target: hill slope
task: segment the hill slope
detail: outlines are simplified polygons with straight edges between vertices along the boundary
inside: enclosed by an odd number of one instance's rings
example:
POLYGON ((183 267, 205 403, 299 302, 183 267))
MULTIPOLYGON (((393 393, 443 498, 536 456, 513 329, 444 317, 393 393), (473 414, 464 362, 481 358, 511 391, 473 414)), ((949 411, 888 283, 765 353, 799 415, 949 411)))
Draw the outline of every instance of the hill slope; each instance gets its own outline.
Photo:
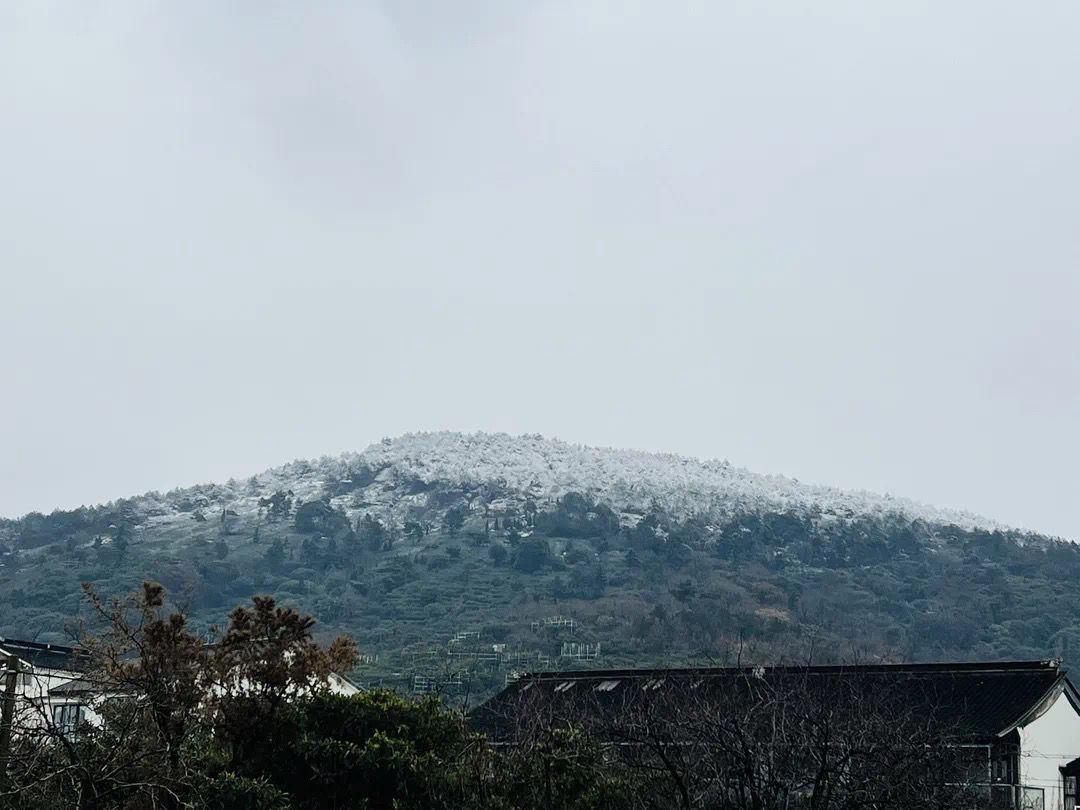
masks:
POLYGON ((356 636, 368 658, 359 677, 410 687, 489 692, 518 668, 715 661, 734 654, 762 659, 811 654, 819 660, 860 656, 917 658, 1080 655, 1080 624, 1069 587, 1080 572, 1080 551, 1072 544, 1002 527, 990 520, 870 493, 847 492, 739 470, 726 462, 572 445, 535 436, 434 433, 385 440, 357 454, 286 465, 246 479, 140 496, 97 507, 0 521, 0 634, 56 640, 80 607, 79 583, 90 582, 102 593, 121 593, 145 578, 160 579, 203 625, 219 621, 230 606, 266 591, 317 615, 328 633, 343 630, 356 636))
MULTIPOLYGON (((708 461, 682 456, 576 445, 540 437, 442 432, 410 434, 374 444, 364 452, 289 464, 252 477, 247 482, 195 487, 162 497, 154 492, 135 500, 156 502, 150 507, 166 513, 181 497, 201 497, 248 512, 256 510, 258 497, 280 489, 292 490, 303 499, 364 489, 368 499, 396 512, 421 502, 419 495, 434 485, 470 491, 496 484, 504 494, 523 502, 526 497, 551 501, 573 490, 624 508, 641 510, 657 505, 678 516, 703 513, 729 515, 748 512, 811 511, 842 517, 901 514, 908 518, 972 528, 1004 528, 995 522, 969 513, 941 509, 894 497, 806 484, 780 476, 767 476, 736 468, 725 461, 708 461)), ((351 512, 351 500, 341 498, 336 504, 351 512)))

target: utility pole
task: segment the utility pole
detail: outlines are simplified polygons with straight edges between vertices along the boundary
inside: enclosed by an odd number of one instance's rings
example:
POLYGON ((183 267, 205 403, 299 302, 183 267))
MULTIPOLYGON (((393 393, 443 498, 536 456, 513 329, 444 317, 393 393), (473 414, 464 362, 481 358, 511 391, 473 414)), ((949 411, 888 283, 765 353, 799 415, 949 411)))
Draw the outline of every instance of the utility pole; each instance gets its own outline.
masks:
POLYGON ((3 697, 2 714, 0 714, 0 792, 6 792, 9 786, 8 781, 8 768, 10 757, 10 751, 17 682, 19 671, 19 658, 14 655, 8 655, 6 662, 5 688, 3 697))

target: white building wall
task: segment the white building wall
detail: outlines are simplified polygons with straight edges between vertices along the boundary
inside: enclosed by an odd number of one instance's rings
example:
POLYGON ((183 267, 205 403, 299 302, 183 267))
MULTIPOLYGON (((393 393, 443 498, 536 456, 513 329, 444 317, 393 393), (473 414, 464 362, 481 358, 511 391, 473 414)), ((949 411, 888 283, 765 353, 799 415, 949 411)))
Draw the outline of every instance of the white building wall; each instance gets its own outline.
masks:
POLYGON ((15 725, 26 727, 45 724, 50 702, 45 698, 51 690, 78 677, 78 673, 56 670, 31 668, 18 673, 16 684, 15 725))
POLYGON ((1043 788, 1044 794, 1045 810, 1063 810, 1063 787, 1059 768, 1080 756, 1080 717, 1062 692, 1057 698, 1050 709, 1020 730, 1020 784, 1043 788))
POLYGON ((331 673, 328 686, 331 693, 340 695, 349 696, 354 695, 362 691, 350 681, 340 676, 335 673, 331 673))

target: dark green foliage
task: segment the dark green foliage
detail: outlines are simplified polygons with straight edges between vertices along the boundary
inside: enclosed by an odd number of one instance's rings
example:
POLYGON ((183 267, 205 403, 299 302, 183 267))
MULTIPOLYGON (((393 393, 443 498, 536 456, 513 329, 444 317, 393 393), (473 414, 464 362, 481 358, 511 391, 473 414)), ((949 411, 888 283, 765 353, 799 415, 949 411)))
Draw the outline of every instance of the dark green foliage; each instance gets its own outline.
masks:
POLYGON ((696 588, 691 580, 683 580, 671 593, 679 602, 686 603, 696 594, 696 588))
POLYGON ((551 562, 551 554, 548 542, 542 538, 529 538, 521 543, 515 554, 513 564, 517 570, 527 573, 534 573, 539 571, 551 562))
POLYGON ((263 778, 244 778, 228 771, 215 777, 202 779, 197 783, 196 788, 199 798, 192 803, 200 810, 291 810, 292 806, 288 795, 263 778))
POLYGON ((586 599, 596 599, 604 594, 607 580, 602 566, 599 561, 589 564, 583 564, 574 568, 570 575, 570 588, 573 595, 586 599))
POLYGON ((390 560, 380 571, 379 583, 383 590, 388 593, 414 580, 417 572, 415 567, 407 558, 397 557, 390 560))
POLYGON ((347 516, 339 510, 334 508, 326 501, 312 501, 302 505, 297 509, 294 522, 296 530, 303 533, 319 533, 333 536, 351 532, 347 516))
POLYGON ((447 511, 443 520, 443 526, 446 532, 451 536, 456 536, 465 523, 466 515, 466 510, 460 506, 454 506, 447 511))
POLYGON ((602 537, 618 534, 619 528, 618 518, 609 506, 597 503, 580 493, 571 492, 562 497, 551 511, 535 511, 531 518, 531 522, 539 533, 554 537, 579 538, 589 538, 602 537))
MULTIPOLYGON (((441 644, 465 626, 508 624, 507 635, 483 640, 557 657, 561 645, 530 633, 530 620, 563 613, 574 616, 583 640, 604 642, 603 666, 718 661, 739 644, 759 657, 787 656, 812 648, 817 661, 840 657, 857 648, 863 656, 923 660, 1061 656, 1080 661, 1080 616, 1071 589, 1080 576, 1080 549, 1073 544, 1019 532, 966 530, 887 515, 842 517, 803 511, 676 516, 657 506, 640 515, 623 514, 583 493, 569 493, 556 502, 532 500, 469 514, 464 504, 484 498, 479 489, 426 483, 423 498, 403 511, 350 490, 345 509, 320 498, 291 510, 292 494, 280 491, 259 500, 260 507, 229 515, 231 500, 212 488, 174 500, 182 521, 154 521, 132 501, 1 522, 0 552, 0 635, 64 642, 64 628, 78 613, 78 583, 91 581, 102 592, 125 592, 145 578, 159 579, 190 606, 192 621, 206 628, 231 604, 264 591, 316 614, 335 631, 351 633, 383 662, 370 677, 413 671, 401 650, 412 644, 441 644)), ((479 674, 466 691, 474 698, 502 683, 503 672, 479 674)))
POLYGON ((281 538, 275 538, 266 552, 264 556, 264 560, 271 570, 275 572, 280 571, 285 561, 285 553, 281 538))
POLYGON ((390 534, 382 522, 372 517, 371 513, 366 513, 358 521, 356 533, 358 540, 363 547, 373 551, 379 551, 388 550, 391 544, 390 534))
POLYGON ((39 512, 32 512, 28 514, 17 523, 18 546, 29 549, 41 547, 62 538, 84 532, 103 532, 108 526, 105 513, 100 509, 87 510, 85 507, 68 512, 57 510, 46 516, 39 512))
POLYGON ((363 463, 351 464, 344 477, 332 474, 328 476, 325 486, 327 493, 331 496, 337 496, 346 494, 355 490, 362 489, 370 485, 375 479, 379 470, 363 463))
POLYGON ((563 559, 566 564, 572 566, 587 562, 592 559, 593 555, 585 548, 579 545, 568 543, 563 554, 563 559))
POLYGON ((287 518, 291 511, 293 494, 291 491, 287 492, 279 490, 268 498, 260 498, 259 503, 260 507, 266 508, 268 518, 273 521, 279 520, 287 518))
POLYGON ((506 547, 500 544, 488 546, 489 557, 496 566, 504 564, 509 555, 506 547))
POLYGON ((366 806, 376 810, 390 810, 395 807, 449 807, 456 793, 451 770, 471 741, 459 718, 446 711, 436 698, 411 703, 384 689, 354 696, 323 695, 292 705, 248 753, 242 765, 243 774, 254 780, 266 779, 290 797, 291 806, 297 810, 355 806, 357 797, 366 797, 366 806))

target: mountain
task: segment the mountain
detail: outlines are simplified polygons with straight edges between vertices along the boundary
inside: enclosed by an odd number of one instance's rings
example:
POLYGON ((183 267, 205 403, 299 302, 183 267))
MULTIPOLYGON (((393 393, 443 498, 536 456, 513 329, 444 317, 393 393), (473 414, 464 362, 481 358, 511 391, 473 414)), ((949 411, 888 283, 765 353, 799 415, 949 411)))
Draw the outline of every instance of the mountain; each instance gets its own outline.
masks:
MULTIPOLYGON (((388 471, 382 482, 410 481, 470 488, 497 481, 511 497, 531 496, 553 500, 575 490, 634 512, 657 505, 682 518, 694 514, 732 515, 745 512, 814 511, 836 516, 902 514, 908 517, 972 528, 1003 528, 994 522, 971 514, 937 509, 909 501, 863 492, 847 492, 833 488, 805 484, 780 476, 765 476, 734 467, 725 461, 706 461, 682 456, 576 445, 536 436, 513 437, 503 434, 424 433, 384 441, 361 453, 321 462, 315 472, 317 476, 347 478, 357 469, 388 471)), ((391 501, 398 493, 390 486, 391 501)))
POLYGON ((160 580, 200 627, 220 623, 228 609, 256 593, 270 593, 315 615, 326 633, 349 632, 366 655, 358 679, 484 695, 522 669, 750 660, 869 658, 873 660, 1080 656, 1080 620, 1070 590, 1080 573, 1080 549, 1073 543, 1004 527, 989 519, 866 492, 851 492, 748 472, 723 461, 582 446, 531 436, 424 432, 381 441, 360 453, 293 463, 238 481, 155 492, 94 507, 0 521, 0 635, 58 641, 82 609, 81 582, 106 595, 124 594, 144 579, 160 580))

